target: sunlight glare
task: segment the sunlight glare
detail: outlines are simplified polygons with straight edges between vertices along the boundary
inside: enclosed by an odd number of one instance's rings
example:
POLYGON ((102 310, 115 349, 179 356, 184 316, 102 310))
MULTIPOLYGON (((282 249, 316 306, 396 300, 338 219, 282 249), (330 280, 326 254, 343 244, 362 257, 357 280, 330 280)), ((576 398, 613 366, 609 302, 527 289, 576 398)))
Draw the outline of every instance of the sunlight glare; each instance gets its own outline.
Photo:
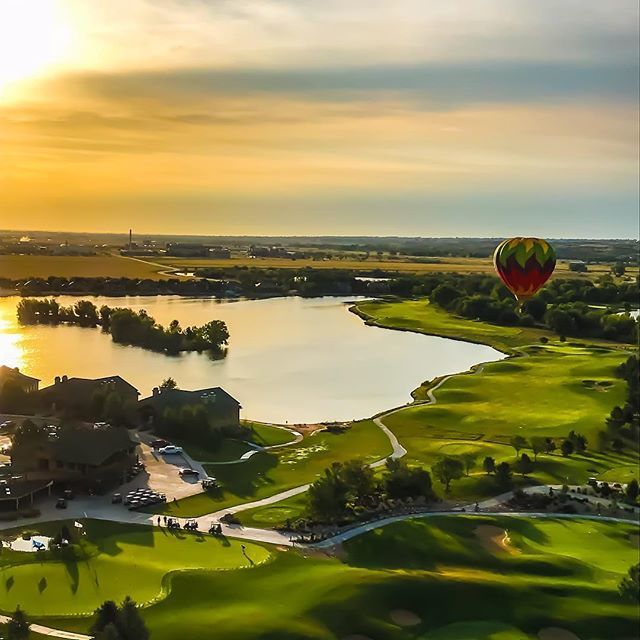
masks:
POLYGON ((58 0, 1 0, 0 5, 0 98, 13 83, 43 73, 48 68, 61 60, 69 47, 71 31, 68 24, 63 18, 58 0))

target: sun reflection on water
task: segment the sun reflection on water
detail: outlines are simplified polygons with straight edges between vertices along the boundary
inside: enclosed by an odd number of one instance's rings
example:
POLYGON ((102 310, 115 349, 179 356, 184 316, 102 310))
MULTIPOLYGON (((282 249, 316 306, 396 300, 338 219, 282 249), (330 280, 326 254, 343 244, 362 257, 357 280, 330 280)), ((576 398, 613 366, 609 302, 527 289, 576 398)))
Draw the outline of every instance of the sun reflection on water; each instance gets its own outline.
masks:
POLYGON ((22 339, 21 333, 14 320, 8 314, 6 310, 0 307, 0 365, 4 365, 12 367, 23 367, 25 363, 24 360, 24 353, 21 347, 22 339))

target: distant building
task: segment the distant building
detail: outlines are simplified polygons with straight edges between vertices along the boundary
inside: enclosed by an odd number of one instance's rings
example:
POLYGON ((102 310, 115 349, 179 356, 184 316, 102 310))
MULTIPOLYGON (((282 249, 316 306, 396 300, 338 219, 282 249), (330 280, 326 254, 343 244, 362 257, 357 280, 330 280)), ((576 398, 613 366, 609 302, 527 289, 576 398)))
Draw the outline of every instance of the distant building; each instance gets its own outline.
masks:
POLYGON ((138 444, 131 436, 127 429, 105 425, 76 427, 48 427, 44 435, 25 442, 17 442, 15 437, 11 452, 11 472, 19 474, 26 480, 82 485, 88 487, 97 487, 101 485, 119 484, 125 480, 127 472, 137 461, 136 449, 138 444))
POLYGON ((4 366, 0 366, 0 392, 4 385, 9 381, 28 393, 32 393, 38 391, 39 384, 40 380, 39 379, 22 374, 17 367, 13 368, 10 367, 4 366))
POLYGON ((152 395, 139 401, 138 406, 138 412, 144 422, 152 422, 157 418, 162 416, 166 410, 170 408, 178 410, 185 406, 202 405, 207 409, 211 418, 212 426, 227 427, 238 427, 240 423, 240 412, 241 406, 238 401, 220 387, 191 391, 179 389, 161 389, 155 388, 152 395))
POLYGON ((208 249, 204 244, 186 243, 167 243, 166 249, 167 255, 178 257, 206 257, 208 254, 208 249))
POLYGON ((110 376, 96 379, 74 378, 56 376, 54 384, 39 391, 39 400, 42 407, 52 411, 64 411, 78 413, 86 412, 91 406, 92 400, 97 392, 116 391, 121 397, 123 402, 135 404, 140 394, 136 388, 119 376, 110 376))
POLYGON ((208 252, 208 257, 214 259, 231 259, 231 250, 225 247, 213 246, 215 247, 209 247, 208 252))

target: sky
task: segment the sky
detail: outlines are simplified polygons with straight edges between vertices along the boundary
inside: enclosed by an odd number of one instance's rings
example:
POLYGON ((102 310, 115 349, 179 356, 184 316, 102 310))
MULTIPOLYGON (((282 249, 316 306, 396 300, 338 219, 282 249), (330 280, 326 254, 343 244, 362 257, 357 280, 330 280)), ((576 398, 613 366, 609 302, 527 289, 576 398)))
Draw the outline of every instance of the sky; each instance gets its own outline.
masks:
POLYGON ((0 0, 0 228, 148 233, 314 235, 638 237, 638 46, 638 0, 175 0, 0 0))

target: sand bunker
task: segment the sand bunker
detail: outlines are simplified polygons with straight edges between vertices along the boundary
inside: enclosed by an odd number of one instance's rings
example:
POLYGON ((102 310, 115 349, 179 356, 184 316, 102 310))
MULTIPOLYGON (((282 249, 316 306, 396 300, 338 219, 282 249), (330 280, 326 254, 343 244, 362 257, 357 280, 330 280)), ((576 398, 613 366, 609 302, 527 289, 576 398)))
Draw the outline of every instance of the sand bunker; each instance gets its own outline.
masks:
POLYGON ((480 525, 473 530, 484 549, 491 553, 505 551, 511 554, 518 553, 518 550, 511 545, 511 541, 509 537, 508 532, 498 527, 491 525, 480 525))
POLYGON ((540 631, 538 635, 539 640, 580 640, 580 638, 573 633, 565 629, 560 628, 556 627, 548 627, 540 631))
POLYGON ((398 625, 403 627, 410 626, 414 626, 420 624, 422 620, 419 616, 412 612, 407 610, 398 609, 390 611, 390 617, 393 622, 398 625))

